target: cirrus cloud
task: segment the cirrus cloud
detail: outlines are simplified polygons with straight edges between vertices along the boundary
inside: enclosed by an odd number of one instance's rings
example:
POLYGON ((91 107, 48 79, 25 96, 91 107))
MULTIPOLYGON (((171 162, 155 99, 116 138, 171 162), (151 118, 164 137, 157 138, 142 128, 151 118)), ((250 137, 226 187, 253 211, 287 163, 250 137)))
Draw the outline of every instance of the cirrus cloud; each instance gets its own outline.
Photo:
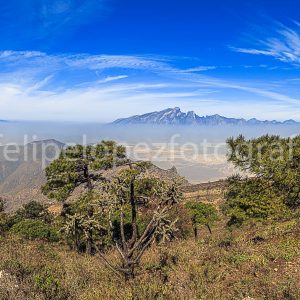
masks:
POLYGON ((276 29, 273 33, 273 36, 259 39, 256 39, 257 48, 256 48, 229 47, 234 51, 242 53, 257 55, 263 55, 272 57, 282 62, 288 63, 300 66, 300 25, 298 22, 294 22, 294 28, 290 28, 281 24, 277 24, 276 29))

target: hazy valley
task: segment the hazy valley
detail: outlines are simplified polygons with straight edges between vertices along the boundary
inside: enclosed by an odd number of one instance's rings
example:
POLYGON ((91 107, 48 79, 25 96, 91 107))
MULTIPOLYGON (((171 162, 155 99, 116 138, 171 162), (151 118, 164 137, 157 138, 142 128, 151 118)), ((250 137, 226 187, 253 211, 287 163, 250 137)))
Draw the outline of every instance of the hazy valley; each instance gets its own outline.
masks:
MULTIPOLYGON (((102 140, 114 140, 125 146, 129 157, 135 160, 143 160, 150 161, 161 169, 170 169, 175 166, 177 173, 186 178, 190 183, 194 184, 225 179, 238 171, 227 161, 227 152, 226 141, 227 137, 243 134, 248 138, 252 138, 267 134, 274 134, 284 136, 292 136, 298 134, 300 130, 300 124, 275 124, 267 123, 252 125, 231 124, 199 125, 190 124, 182 125, 175 123, 159 124, 129 124, 125 124, 117 124, 71 123, 23 122, 1 122, 0 129, 2 134, 0 140, 0 166, 1 170, 0 179, 0 192, 5 198, 12 199, 9 208, 17 207, 33 198, 45 202, 50 201, 40 192, 40 186, 45 182, 44 169, 49 162, 59 155, 60 150, 67 145, 80 144, 92 144, 102 140), (14 154, 14 143, 20 146, 18 153, 14 154), (12 149, 8 160, 4 156, 4 152, 12 149)), ((170 111, 174 113, 174 109, 167 111, 168 116, 170 111)), ((181 111, 178 119, 182 119, 181 111)))

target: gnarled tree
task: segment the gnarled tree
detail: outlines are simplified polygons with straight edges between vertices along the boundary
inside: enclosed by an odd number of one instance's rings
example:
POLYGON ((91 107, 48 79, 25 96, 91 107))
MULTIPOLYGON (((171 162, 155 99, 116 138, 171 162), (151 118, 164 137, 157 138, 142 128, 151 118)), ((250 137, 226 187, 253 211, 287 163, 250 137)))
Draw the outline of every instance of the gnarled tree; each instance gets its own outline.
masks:
POLYGON ((102 142, 93 146, 86 146, 78 145, 69 147, 62 151, 58 159, 54 160, 46 169, 45 174, 46 172, 47 183, 42 188, 42 192, 50 198, 65 202, 77 186, 84 185, 90 191, 94 188, 93 183, 101 178, 99 171, 108 169, 127 163, 125 147, 117 145, 114 141, 102 141, 102 142))
POLYGON ((126 152, 125 147, 118 145, 113 141, 103 141, 93 146, 86 146, 78 145, 66 148, 61 153, 58 159, 54 160, 46 169, 46 176, 47 182, 42 188, 42 192, 50 198, 63 202, 62 216, 65 218, 66 223, 64 228, 67 235, 73 239, 76 248, 80 250, 80 240, 82 235, 85 235, 86 245, 86 253, 92 253, 93 233, 94 229, 99 225, 91 214, 82 214, 70 215, 69 208, 65 202, 76 188, 80 186, 85 187, 86 195, 92 195, 95 183, 102 180, 101 171, 107 170, 125 164, 129 161, 126 157, 126 152))
POLYGON ((63 151, 59 158, 50 164, 46 170, 47 183, 42 188, 43 192, 50 197, 64 202, 78 186, 85 186, 88 194, 92 196, 90 205, 95 211, 92 215, 84 214, 66 215, 65 233, 72 237, 77 248, 80 248, 80 237, 85 236, 86 244, 86 251, 90 254, 92 246, 97 249, 100 257, 115 271, 122 273, 127 280, 135 276, 135 269, 145 251, 155 239, 162 241, 173 236, 175 221, 168 220, 168 211, 180 200, 182 196, 177 183, 163 181, 159 178, 151 176, 148 171, 149 163, 134 163, 125 157, 125 147, 117 146, 115 142, 102 142, 95 146, 80 146, 70 147, 63 151), (121 265, 116 265, 109 262, 94 241, 93 234, 100 223, 102 227, 102 233, 106 231, 110 233, 112 241, 119 253, 122 261, 121 265), (144 230, 139 233, 138 219, 142 208, 146 208, 149 218, 144 230), (102 178, 100 174, 101 170, 113 168, 115 166, 123 166, 115 176, 102 178), (102 184, 100 190, 95 191, 94 186, 95 181, 102 184), (127 220, 125 225, 125 216, 127 220))
POLYGON ((102 196, 98 203, 99 207, 106 212, 109 220, 110 229, 115 246, 120 256, 122 262, 120 266, 114 265, 106 260, 104 256, 100 253, 100 255, 110 267, 124 275, 125 280, 134 278, 136 268, 139 264, 142 256, 147 248, 156 240, 163 241, 172 237, 176 221, 168 220, 168 212, 182 197, 178 184, 174 182, 164 182, 157 178, 149 176, 147 172, 147 164, 143 163, 135 163, 120 171, 108 184, 104 184, 102 196), (150 217, 142 232, 139 232, 138 224, 139 212, 146 206, 150 217), (129 224, 130 226, 130 233, 126 233, 125 214, 129 208, 130 214, 129 224), (115 230, 115 225, 112 219, 117 217, 119 225, 119 230, 118 234, 114 234, 115 230))

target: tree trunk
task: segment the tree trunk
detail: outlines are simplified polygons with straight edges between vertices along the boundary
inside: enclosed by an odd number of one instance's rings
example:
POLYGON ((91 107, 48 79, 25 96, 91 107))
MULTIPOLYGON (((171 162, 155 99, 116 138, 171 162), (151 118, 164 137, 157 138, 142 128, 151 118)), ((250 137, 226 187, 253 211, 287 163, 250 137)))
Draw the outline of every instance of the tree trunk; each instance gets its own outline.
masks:
POLYGON ((210 233, 211 235, 212 233, 212 232, 211 228, 209 224, 206 224, 207 227, 210 233))
POLYGON ((196 242, 198 239, 198 229, 196 224, 194 224, 193 228, 194 234, 194 238, 196 242))
POLYGON ((132 264, 128 266, 127 271, 128 272, 124 273, 124 280, 127 281, 133 280, 135 278, 134 265, 132 264))
MULTIPOLYGON (((86 254, 91 255, 92 255, 93 238, 93 229, 90 227, 88 227, 87 230, 86 235, 87 233, 86 250, 86 254)), ((94 214, 94 210, 93 207, 89 207, 88 212, 88 217, 91 218, 92 218, 94 214)))
POLYGON ((137 239, 137 214, 135 197, 134 190, 134 180, 132 180, 130 184, 130 202, 132 214, 132 235, 129 245, 130 243, 130 249, 134 245, 137 239))
POLYGON ((89 229, 88 234, 86 245, 86 254, 91 255, 92 255, 92 246, 93 242, 91 229, 90 231, 89 229))
POLYGON ((194 234, 194 238, 196 242, 198 239, 198 230, 197 225, 196 218, 194 215, 192 218, 192 222, 194 234))
POLYGON ((79 254, 80 251, 80 238, 79 234, 76 234, 75 237, 75 243, 76 249, 79 254))

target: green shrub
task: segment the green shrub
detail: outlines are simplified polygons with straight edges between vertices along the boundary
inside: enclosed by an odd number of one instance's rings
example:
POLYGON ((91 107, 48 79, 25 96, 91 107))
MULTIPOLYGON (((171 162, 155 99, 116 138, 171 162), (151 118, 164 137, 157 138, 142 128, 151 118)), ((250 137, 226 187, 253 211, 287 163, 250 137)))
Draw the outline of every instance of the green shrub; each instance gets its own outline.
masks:
POLYGON ((31 201, 28 203, 23 205, 23 206, 19 211, 23 216, 25 218, 30 219, 39 218, 44 211, 45 210, 43 205, 40 203, 36 201, 31 201))
POLYGON ((58 234, 56 230, 54 228, 47 224, 39 220, 23 220, 13 226, 10 231, 11 233, 20 235, 24 238, 31 240, 37 240, 35 239, 46 240, 52 242, 58 241, 58 234))
POLYGON ((194 236, 196 240, 198 237, 198 233, 197 228, 198 224, 199 226, 203 225, 207 227, 210 233, 212 233, 211 228, 218 219, 218 214, 217 210, 214 205, 197 201, 190 201, 185 204, 185 208, 187 209, 194 228, 194 236))
POLYGON ((33 281, 34 279, 34 285, 35 289, 44 295, 46 299, 67 299, 67 296, 65 291, 61 284, 60 280, 56 277, 50 269, 45 269, 40 272, 34 276, 33 281))
POLYGON ((51 223, 52 219, 52 217, 49 213, 44 205, 36 201, 31 201, 28 203, 23 205, 16 213, 16 219, 20 221, 20 220, 27 219, 37 219, 45 221, 47 223, 51 223))

